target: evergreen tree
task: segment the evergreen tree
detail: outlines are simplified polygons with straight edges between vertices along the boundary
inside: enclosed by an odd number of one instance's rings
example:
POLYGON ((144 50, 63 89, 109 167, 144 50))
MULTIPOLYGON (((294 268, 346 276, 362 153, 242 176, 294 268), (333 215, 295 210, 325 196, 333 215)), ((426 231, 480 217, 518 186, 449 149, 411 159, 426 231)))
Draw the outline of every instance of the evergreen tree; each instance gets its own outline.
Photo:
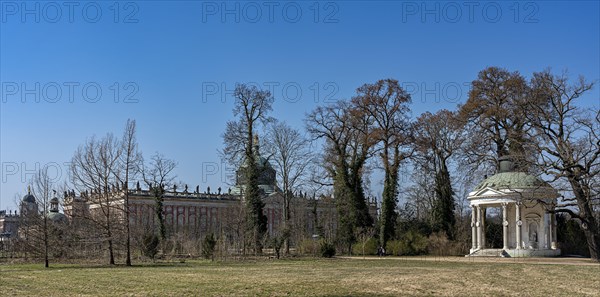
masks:
POLYGON ((450 240, 454 239, 454 229, 456 220, 454 214, 455 206, 454 197, 453 199, 454 192, 451 184, 449 171, 445 165, 436 173, 435 182, 435 199, 432 211, 433 213, 433 222, 432 226, 434 231, 444 231, 450 240))

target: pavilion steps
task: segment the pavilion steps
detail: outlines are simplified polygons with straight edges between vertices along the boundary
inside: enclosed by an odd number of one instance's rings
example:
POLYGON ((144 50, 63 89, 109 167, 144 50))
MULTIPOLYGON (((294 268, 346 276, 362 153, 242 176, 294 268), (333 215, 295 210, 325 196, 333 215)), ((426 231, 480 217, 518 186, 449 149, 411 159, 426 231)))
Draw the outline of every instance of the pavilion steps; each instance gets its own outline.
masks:
POLYGON ((468 255, 470 257, 510 257, 510 255, 503 249, 479 249, 468 255))

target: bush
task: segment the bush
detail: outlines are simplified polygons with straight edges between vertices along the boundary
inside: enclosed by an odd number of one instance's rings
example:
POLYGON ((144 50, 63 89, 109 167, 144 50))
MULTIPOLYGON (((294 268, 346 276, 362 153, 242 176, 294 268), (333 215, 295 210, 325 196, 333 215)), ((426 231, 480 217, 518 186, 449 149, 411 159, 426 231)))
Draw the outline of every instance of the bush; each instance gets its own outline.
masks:
MULTIPOLYGON (((404 233, 398 243, 393 244, 397 246, 392 247, 396 255, 419 255, 427 253, 428 241, 426 237, 417 231, 413 230, 410 230, 404 233)), ((390 249, 390 247, 387 248, 390 249)))
POLYGON ((272 237, 270 241, 270 245, 274 250, 276 254, 276 258, 279 259, 280 257, 280 253, 281 249, 285 243, 285 242, 290 236, 290 231, 286 229, 280 232, 276 235, 272 237))
POLYGON ((563 214, 556 215, 557 233, 557 239, 562 255, 578 255, 586 257, 590 256, 588 245, 584 232, 580 225, 580 223, 570 218, 563 214))
MULTIPOLYGON (((378 244, 376 239, 372 238, 371 238, 367 240, 364 246, 364 255, 376 255, 377 253, 378 244)), ((357 242, 352 245, 352 254, 355 255, 363 255, 363 243, 361 242, 357 242)))
POLYGON ((320 248, 319 246, 321 256, 323 257, 330 258, 334 256, 335 256, 336 253, 335 246, 331 243, 327 241, 323 240, 320 243, 320 248))
POLYGON ((397 240, 392 240, 394 241, 388 241, 386 245, 386 253, 389 255, 400 256, 401 254, 401 242, 397 240))
POLYGON ((317 243, 314 239, 306 238, 300 241, 297 248, 298 252, 299 253, 303 255, 312 255, 312 256, 316 255, 319 247, 319 243, 317 243))
POLYGON ((154 234, 146 234, 143 238, 142 247, 142 251, 143 255, 149 258, 154 259, 154 258, 158 252, 159 238, 154 234))
POLYGON ((431 234, 428 239, 428 250, 429 254, 433 255, 442 256, 451 256, 464 255, 468 253, 469 245, 468 245, 461 241, 452 241, 448 239, 446 233, 443 231, 431 234))
POLYGON ((213 234, 211 233, 207 235, 206 235, 203 241, 202 246, 202 254, 205 259, 212 259, 214 254, 216 243, 216 241, 213 234))

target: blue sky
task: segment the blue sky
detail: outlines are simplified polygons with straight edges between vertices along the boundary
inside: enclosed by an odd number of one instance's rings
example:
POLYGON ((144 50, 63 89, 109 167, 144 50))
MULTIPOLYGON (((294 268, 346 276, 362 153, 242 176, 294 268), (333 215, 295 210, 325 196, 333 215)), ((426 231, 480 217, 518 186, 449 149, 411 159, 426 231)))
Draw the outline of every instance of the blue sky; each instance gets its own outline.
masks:
MULTIPOLYGON (((465 100, 469 83, 486 66, 500 66, 527 76, 551 66, 556 73, 567 69, 573 78, 582 75, 593 81, 600 80, 600 7, 597 1, 507 2, 485 2, 359 1, 335 2, 192 1, 84 2, 72 7, 68 2, 28 2, 0 1, 0 76, 2 101, 0 105, 0 159, 2 166, 0 209, 15 209, 14 198, 26 192, 26 183, 37 166, 49 166, 55 169, 57 179, 66 177, 68 162, 76 148, 91 136, 111 132, 119 135, 129 117, 137 121, 139 146, 147 157, 157 151, 178 162, 177 179, 192 186, 227 188, 217 151, 223 147, 221 135, 232 116, 233 101, 230 93, 236 82, 254 82, 274 90, 275 102, 272 115, 302 129, 305 113, 331 100, 349 98, 361 84, 389 77, 397 78, 413 94, 413 115, 445 108, 452 109, 465 100), (217 165, 219 172, 211 171, 217 165)), ((597 86, 586 98, 586 104, 599 107, 600 90, 597 86)))

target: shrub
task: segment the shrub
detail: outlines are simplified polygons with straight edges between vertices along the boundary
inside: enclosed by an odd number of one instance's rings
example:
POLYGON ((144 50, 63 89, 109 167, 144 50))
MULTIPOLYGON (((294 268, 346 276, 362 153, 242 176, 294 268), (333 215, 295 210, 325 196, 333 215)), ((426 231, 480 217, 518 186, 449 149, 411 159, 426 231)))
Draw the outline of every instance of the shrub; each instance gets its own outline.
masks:
POLYGON ((409 230, 402 236, 400 242, 398 255, 416 255, 425 254, 427 251, 428 241, 426 237, 417 231, 413 230, 409 230))
POLYGON ((557 233, 557 240, 562 253, 562 255, 578 255, 586 257, 590 256, 588 245, 584 232, 579 223, 563 214, 556 215, 557 233))
POLYGON ((386 253, 390 255, 399 256, 401 255, 401 247, 402 243, 401 242, 397 240, 392 240, 394 241, 388 241, 386 245, 386 253))
POLYGON ((209 232, 205 237, 202 244, 202 254, 205 259, 212 259, 214 254, 216 243, 216 241, 213 234, 209 232))
POLYGON ((438 232, 430 235, 428 239, 428 250, 429 254, 433 255, 442 256, 448 256, 463 255, 467 253, 468 249, 468 245, 465 245, 464 242, 458 241, 453 241, 449 240, 444 232, 438 232))
POLYGON ((297 248, 298 252, 299 253, 303 255, 316 255, 320 244, 315 241, 314 239, 306 238, 300 241, 297 248))
POLYGON ((442 255, 447 255, 452 249, 452 242, 450 242, 444 232, 441 231, 431 234, 428 239, 428 250, 429 254, 441 256, 442 255))
POLYGON ((290 236, 290 231, 286 229, 285 229, 280 232, 271 238, 270 242, 270 246, 273 247, 274 250, 276 254, 276 258, 279 259, 280 257, 280 253, 281 249, 285 243, 285 242, 290 236))
MULTIPOLYGON (((377 240, 373 238, 369 238, 365 243, 364 248, 364 255, 376 255, 377 253, 378 243, 377 245, 377 240)), ((355 255, 363 255, 363 243, 361 242, 357 242, 352 245, 352 254, 355 255)))
POLYGON ((143 255, 149 258, 154 259, 154 258, 158 252, 159 238, 154 234, 145 234, 143 238, 142 247, 142 251, 143 255))
POLYGON ((334 256, 336 252, 335 247, 333 244, 325 240, 322 240, 320 243, 320 248, 319 246, 321 256, 323 257, 330 258, 334 256))

